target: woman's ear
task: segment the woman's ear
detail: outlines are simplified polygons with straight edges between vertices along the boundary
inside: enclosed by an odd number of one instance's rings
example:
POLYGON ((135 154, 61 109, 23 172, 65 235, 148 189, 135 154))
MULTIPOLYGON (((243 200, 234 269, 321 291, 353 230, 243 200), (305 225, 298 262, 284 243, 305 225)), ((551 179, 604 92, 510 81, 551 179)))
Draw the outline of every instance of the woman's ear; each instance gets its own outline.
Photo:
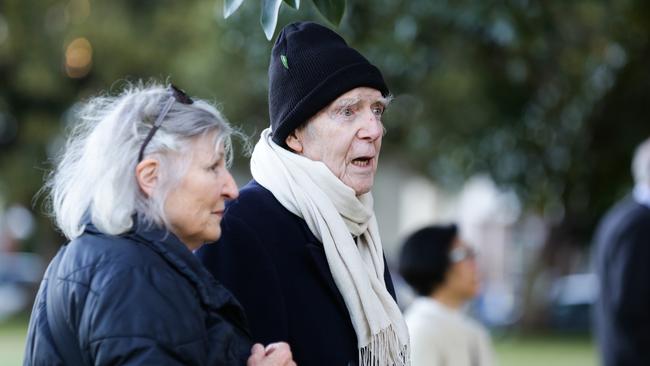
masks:
POLYGON ((158 180, 158 174, 159 162, 154 159, 146 159, 137 164, 136 168, 136 178, 140 189, 149 197, 153 196, 152 195, 158 180))
POLYGON ((285 140, 286 145, 294 152, 300 155, 303 151, 303 146, 301 141, 300 138, 298 130, 296 129, 287 136, 285 140))

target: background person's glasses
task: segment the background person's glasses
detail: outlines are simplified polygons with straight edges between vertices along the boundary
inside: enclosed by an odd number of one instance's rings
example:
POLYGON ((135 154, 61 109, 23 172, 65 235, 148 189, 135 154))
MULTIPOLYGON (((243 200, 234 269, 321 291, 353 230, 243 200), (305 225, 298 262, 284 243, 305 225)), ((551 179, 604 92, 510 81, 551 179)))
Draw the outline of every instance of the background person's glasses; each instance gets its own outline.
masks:
POLYGON ((476 257, 477 253, 472 247, 466 247, 458 247, 451 250, 449 254, 449 260, 453 263, 457 263, 467 259, 472 259, 476 257))
POLYGON ((145 149, 155 133, 160 127, 163 123, 164 119, 175 101, 182 104, 193 104, 193 100, 185 94, 182 90, 178 88, 173 85, 170 85, 169 89, 171 96, 165 104, 162 109, 145 139, 140 149, 138 157, 138 163, 142 161, 144 154, 145 149))

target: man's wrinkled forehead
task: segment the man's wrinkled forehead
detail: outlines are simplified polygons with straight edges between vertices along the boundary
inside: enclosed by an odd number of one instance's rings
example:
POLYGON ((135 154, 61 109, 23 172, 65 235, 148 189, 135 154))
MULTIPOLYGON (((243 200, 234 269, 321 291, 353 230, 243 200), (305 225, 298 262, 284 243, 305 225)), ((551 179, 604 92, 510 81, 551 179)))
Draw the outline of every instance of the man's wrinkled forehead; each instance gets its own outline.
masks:
POLYGON ((339 106, 354 105, 360 102, 366 102, 371 105, 374 104, 379 103, 384 106, 388 106, 392 100, 392 96, 386 97, 382 96, 380 92, 374 89, 366 88, 360 90, 354 89, 341 95, 337 99, 333 101, 331 105, 335 106, 339 106))

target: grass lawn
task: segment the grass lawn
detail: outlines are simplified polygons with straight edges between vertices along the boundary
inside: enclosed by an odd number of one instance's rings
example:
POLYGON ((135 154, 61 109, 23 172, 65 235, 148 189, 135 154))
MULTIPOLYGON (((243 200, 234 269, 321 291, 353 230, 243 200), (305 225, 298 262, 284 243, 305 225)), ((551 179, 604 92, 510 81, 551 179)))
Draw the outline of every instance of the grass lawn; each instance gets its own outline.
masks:
MULTIPOLYGON (((532 336, 516 336, 510 335, 494 339, 499 366, 597 366, 597 361, 595 348, 592 341, 586 336, 562 336, 554 335, 532 336)), ((0 323, 0 366, 16 366, 21 365, 28 320, 27 315, 23 315, 0 323)))
POLYGON ((578 336, 554 335, 550 334, 548 335, 524 336, 510 336, 500 339, 494 339, 494 343, 498 360, 500 366, 598 366, 596 347, 588 335, 578 336))
POLYGON ((23 315, 0 322, 0 365, 7 366, 15 366, 22 365, 25 339, 27 333, 28 319, 28 315, 23 315))

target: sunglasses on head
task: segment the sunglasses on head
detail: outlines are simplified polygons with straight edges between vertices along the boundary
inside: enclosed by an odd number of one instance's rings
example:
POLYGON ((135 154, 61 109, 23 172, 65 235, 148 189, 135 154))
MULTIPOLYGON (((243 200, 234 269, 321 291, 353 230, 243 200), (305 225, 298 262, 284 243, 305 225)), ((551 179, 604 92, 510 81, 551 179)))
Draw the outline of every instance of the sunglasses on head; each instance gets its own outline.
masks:
POLYGON ((169 89, 170 97, 165 104, 162 109, 149 132, 144 141, 140 149, 138 157, 138 163, 142 161, 144 154, 145 149, 148 144, 151 140, 156 131, 159 129, 172 106, 174 102, 189 105, 195 102, 180 89, 173 85, 170 85, 169 89))
POLYGON ((458 247, 451 250, 449 254, 449 259, 451 263, 458 263, 463 261, 467 259, 472 259, 476 257, 477 253, 473 248, 469 247, 461 246, 463 247, 458 247))

